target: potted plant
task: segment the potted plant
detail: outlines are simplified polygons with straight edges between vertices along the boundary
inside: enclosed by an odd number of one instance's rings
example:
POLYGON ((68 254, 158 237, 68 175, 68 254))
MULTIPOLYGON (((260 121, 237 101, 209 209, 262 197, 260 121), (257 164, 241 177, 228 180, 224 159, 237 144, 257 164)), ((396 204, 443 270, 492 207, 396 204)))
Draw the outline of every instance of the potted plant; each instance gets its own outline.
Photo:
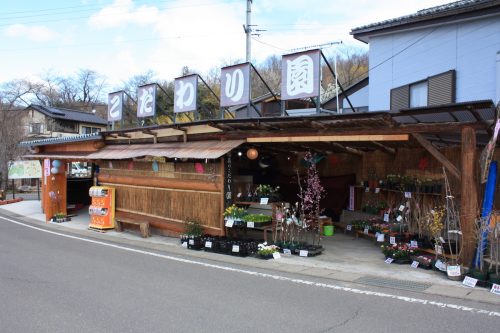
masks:
POLYGON ((258 244, 258 248, 257 253, 260 258, 265 259, 272 259, 273 257, 273 253, 279 252, 280 248, 278 246, 274 245, 269 245, 266 242, 258 244))
POLYGON ((396 244, 381 245, 381 249, 386 258, 390 258, 394 259, 394 263, 400 264, 404 264, 411 263, 411 256, 412 256, 418 253, 418 249, 410 246, 406 243, 394 243, 396 244))
POLYGON ((491 260, 489 266, 489 273, 488 277, 490 282, 496 284, 500 284, 500 273, 499 275, 500 267, 499 269, 500 261, 500 226, 499 222, 495 222, 495 227, 491 230, 490 234, 490 258, 491 260))
POLYGON ((229 206, 224 212, 224 218, 226 221, 230 219, 234 220, 234 225, 239 225, 244 221, 244 217, 247 215, 247 211, 245 208, 239 207, 233 204, 233 205, 229 206))
POLYGON ((186 224, 185 222, 184 237, 188 242, 187 246, 189 249, 200 250, 204 247, 202 238, 203 232, 203 228, 200 222, 194 219, 187 219, 186 224))

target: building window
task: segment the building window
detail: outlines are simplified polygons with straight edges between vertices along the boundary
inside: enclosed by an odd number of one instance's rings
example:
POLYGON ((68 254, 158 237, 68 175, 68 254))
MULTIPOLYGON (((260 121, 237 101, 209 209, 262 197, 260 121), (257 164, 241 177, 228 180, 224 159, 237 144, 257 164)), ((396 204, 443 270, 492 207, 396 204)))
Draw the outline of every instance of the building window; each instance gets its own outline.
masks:
POLYGON ((99 133, 101 129, 99 128, 84 126, 82 126, 82 134, 88 134, 99 133))
POLYGON ((427 81, 423 81, 415 84, 410 85, 410 106, 411 108, 420 107, 424 107, 428 105, 428 83, 427 81))
POLYGON ((42 133, 43 125, 40 123, 32 123, 30 124, 29 125, 29 134, 40 134, 42 133))

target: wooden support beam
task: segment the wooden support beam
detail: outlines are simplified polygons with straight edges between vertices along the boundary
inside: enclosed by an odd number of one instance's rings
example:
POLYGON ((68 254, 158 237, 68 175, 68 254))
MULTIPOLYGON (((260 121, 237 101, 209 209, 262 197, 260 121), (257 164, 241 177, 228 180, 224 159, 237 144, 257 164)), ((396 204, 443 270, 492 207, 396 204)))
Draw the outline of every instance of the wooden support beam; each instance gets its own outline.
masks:
POLYGON ((157 142, 158 133, 157 131, 149 130, 145 130, 141 132, 144 133, 144 134, 153 136, 153 143, 156 144, 157 142))
POLYGON ((472 261, 476 244, 475 237, 475 220, 478 212, 477 193, 477 183, 475 178, 476 174, 475 165, 476 167, 476 134, 474 129, 466 127, 461 132, 462 141, 461 154, 462 175, 461 184, 460 215, 460 219, 463 236, 463 250, 461 254, 461 261, 466 267, 472 261))
POLYGON ((382 151, 390 155, 394 155, 396 154, 396 150, 393 148, 387 146, 375 141, 370 142, 373 144, 382 151))
POLYGON ((349 142, 372 141, 408 141, 410 135, 406 134, 399 134, 387 135, 383 134, 375 135, 365 134, 367 135, 334 135, 312 136, 293 136, 259 137, 251 137, 247 138, 247 142, 252 143, 256 143, 289 142, 349 142))
POLYGON ((357 149, 345 146, 339 143, 333 142, 331 142, 330 145, 343 151, 347 153, 353 154, 359 156, 363 156, 364 154, 363 152, 357 149))
POLYGON ((416 133, 412 133, 412 135, 425 149, 445 167, 447 171, 451 173, 453 176, 459 180, 461 179, 461 174, 457 167, 452 163, 436 148, 426 139, 420 134, 416 133))

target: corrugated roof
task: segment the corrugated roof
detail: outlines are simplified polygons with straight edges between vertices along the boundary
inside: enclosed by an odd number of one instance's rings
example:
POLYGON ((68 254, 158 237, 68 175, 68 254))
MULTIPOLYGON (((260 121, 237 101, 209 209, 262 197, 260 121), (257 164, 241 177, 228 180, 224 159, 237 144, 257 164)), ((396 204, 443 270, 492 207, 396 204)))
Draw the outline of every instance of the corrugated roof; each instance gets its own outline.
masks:
POLYGON ((108 159, 112 160, 127 159, 148 156, 172 158, 214 159, 218 158, 222 156, 245 142, 245 140, 230 140, 226 141, 200 141, 176 143, 139 144, 135 145, 109 145, 96 152, 92 153, 87 156, 88 159, 108 159))
POLYGON ((107 121, 99 117, 94 114, 82 111, 72 109, 49 107, 44 106, 40 105, 32 104, 25 109, 32 108, 52 118, 61 119, 79 122, 103 125, 107 125, 107 121))

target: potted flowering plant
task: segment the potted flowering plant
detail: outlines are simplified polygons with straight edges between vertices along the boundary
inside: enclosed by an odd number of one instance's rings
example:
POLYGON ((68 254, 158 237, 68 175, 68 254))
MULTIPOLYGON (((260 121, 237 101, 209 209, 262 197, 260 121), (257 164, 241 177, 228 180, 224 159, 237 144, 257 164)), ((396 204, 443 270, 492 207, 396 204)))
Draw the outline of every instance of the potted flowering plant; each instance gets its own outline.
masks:
POLYGON ((269 259, 273 258, 273 253, 279 252, 279 247, 275 245, 267 245, 267 242, 263 243, 258 244, 258 248, 257 253, 261 259, 269 259))
POLYGON ((382 245, 381 249, 386 258, 390 258, 394 259, 393 263, 404 264, 412 262, 410 256, 415 255, 418 251, 417 247, 412 247, 405 243, 394 243, 396 244, 382 245))
POLYGON ((227 220, 232 219, 236 225, 240 224, 244 219, 244 218, 247 214, 247 212, 245 208, 239 207, 233 204, 224 211, 224 216, 225 220, 227 220))

